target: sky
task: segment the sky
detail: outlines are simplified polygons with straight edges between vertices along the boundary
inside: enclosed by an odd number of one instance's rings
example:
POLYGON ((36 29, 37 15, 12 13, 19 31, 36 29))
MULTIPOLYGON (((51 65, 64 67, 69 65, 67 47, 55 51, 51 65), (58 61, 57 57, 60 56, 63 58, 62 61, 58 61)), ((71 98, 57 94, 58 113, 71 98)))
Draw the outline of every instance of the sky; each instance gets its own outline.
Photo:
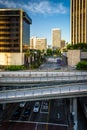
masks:
POLYGON ((52 29, 57 28, 61 30, 61 39, 63 39, 67 42, 71 41, 70 40, 70 0, 0 0, 0 8, 19 8, 17 9, 21 8, 27 13, 32 20, 32 24, 30 26, 30 37, 35 36, 41 38, 47 38, 47 41, 48 45, 52 45, 52 29))

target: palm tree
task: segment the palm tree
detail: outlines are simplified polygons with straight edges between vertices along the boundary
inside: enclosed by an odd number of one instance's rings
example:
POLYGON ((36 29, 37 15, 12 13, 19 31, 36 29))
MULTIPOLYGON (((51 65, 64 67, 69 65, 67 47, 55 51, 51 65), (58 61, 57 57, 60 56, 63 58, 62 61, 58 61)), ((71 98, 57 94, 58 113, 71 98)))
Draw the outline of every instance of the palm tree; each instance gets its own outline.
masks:
POLYGON ((25 53, 25 64, 28 68, 29 67, 30 61, 30 54, 31 56, 30 50, 27 50, 25 53))

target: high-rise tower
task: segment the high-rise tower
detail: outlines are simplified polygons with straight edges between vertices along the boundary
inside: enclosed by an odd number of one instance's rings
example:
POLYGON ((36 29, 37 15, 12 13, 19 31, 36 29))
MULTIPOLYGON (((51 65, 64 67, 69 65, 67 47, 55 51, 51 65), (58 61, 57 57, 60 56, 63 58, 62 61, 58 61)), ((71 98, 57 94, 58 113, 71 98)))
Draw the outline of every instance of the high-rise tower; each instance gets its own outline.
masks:
POLYGON ((61 48, 61 30, 56 28, 54 29, 52 29, 52 45, 54 49, 59 48, 61 48))
POLYGON ((71 0, 71 42, 72 44, 83 43, 87 43, 87 0, 71 0))

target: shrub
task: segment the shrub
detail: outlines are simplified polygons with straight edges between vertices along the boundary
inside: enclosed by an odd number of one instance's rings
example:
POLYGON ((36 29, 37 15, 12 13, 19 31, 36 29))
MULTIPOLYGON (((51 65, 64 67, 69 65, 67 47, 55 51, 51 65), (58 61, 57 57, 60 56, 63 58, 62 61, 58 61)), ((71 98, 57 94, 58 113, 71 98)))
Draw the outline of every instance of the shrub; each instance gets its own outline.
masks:
POLYGON ((24 66, 20 65, 9 65, 11 66, 7 66, 6 70, 15 71, 20 70, 24 70, 26 68, 24 66))
POLYGON ((81 70, 87 70, 87 61, 82 61, 80 62, 76 65, 76 69, 81 70))
POLYGON ((35 63, 31 65, 31 69, 35 69, 39 68, 40 64, 41 63, 35 63))
POLYGON ((87 50, 87 44, 85 43, 78 43, 76 44, 69 44, 67 45, 67 49, 71 49, 71 50, 75 49, 86 50, 87 50))

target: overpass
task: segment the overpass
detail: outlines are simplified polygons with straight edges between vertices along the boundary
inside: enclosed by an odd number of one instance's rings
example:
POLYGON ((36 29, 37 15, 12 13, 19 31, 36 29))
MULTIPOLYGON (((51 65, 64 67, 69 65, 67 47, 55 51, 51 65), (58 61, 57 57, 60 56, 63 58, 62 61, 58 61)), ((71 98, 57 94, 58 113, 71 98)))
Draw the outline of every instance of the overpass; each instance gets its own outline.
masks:
POLYGON ((87 96, 87 82, 83 83, 74 83, 62 85, 45 86, 38 87, 26 88, 11 90, 4 90, 0 91, 0 103, 9 103, 16 102, 25 101, 40 100, 49 99, 64 98, 71 98, 76 97, 87 96))
POLYGON ((82 72, 78 71, 76 72, 45 72, 42 71, 38 72, 37 71, 29 72, 31 71, 27 72, 20 71, 14 72, 10 72, 6 71, 4 72, 0 72, 0 103, 5 103, 5 102, 9 103, 12 102, 27 101, 36 100, 49 99, 62 98, 77 97, 82 96, 86 96, 87 94, 87 72, 82 72))
MULTIPOLYGON (((87 96, 87 72, 22 72, 19 71, 15 72, 0 72, 0 103, 10 103, 24 101, 40 100, 47 99, 65 98, 70 98, 70 113, 73 113, 74 123, 74 130, 77 130, 78 121, 77 118, 77 97, 87 96)), ((4 107, 4 104, 3 105, 4 107)))

